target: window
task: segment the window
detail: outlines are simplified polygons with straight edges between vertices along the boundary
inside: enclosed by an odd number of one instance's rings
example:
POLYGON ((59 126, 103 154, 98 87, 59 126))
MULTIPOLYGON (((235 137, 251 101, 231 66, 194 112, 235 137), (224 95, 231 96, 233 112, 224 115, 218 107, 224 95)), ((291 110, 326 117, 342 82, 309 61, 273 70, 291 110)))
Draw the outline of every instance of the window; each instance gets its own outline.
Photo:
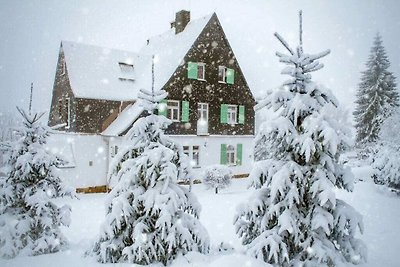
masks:
POLYGON ((122 81, 134 81, 134 68, 133 64, 126 63, 122 62, 119 62, 119 66, 121 71, 119 79, 122 81))
POLYGON ((229 68, 227 68, 224 66, 219 66, 218 73, 218 82, 221 83, 234 84, 234 70, 229 68))
POLYGON ((227 108, 227 123, 230 124, 236 124, 237 122, 237 106, 235 105, 228 105, 227 108))
POLYGON ((190 154, 190 147, 188 146, 183 146, 183 150, 184 154, 186 154, 189 158, 190 154))
POLYGON ((167 118, 168 118, 173 121, 179 121, 179 114, 180 106, 180 102, 176 100, 168 100, 167 103, 167 118))
POLYGON ((198 146, 183 146, 183 152, 188 156, 192 167, 200 167, 200 147, 198 146))
POLYGON ((244 124, 245 120, 245 106, 241 105, 223 104, 221 106, 220 122, 226 124, 235 124, 239 123, 240 124, 244 124))
POLYGON ((134 69, 134 68, 133 64, 123 63, 124 62, 119 62, 119 66, 122 72, 127 73, 132 73, 134 69))
POLYGON ((230 165, 236 165, 236 150, 234 146, 232 145, 228 145, 226 150, 227 156, 227 164, 230 165))
POLYGON ((70 102, 70 98, 66 98, 65 101, 65 106, 66 122, 65 120, 66 125, 65 128, 68 129, 70 128, 70 121, 71 111, 70 102))
POLYGON ((65 75, 66 73, 66 64, 64 59, 62 60, 62 64, 61 69, 62 67, 61 75, 65 75))
POLYGON ((199 158, 199 146, 193 146, 192 155, 192 166, 198 166, 200 165, 199 158))
POLYGON ((218 75, 218 82, 222 83, 226 83, 226 67, 222 66, 219 66, 218 75))
POLYGON ((228 144, 221 144, 221 154, 220 163, 223 165, 236 166, 238 166, 242 165, 242 159, 243 145, 241 144, 237 144, 236 146, 231 144, 227 145, 228 144))
POLYGON ((205 63, 202 63, 188 62, 188 78, 190 79, 205 80, 205 63))
POLYGON ((201 121, 207 122, 208 120, 208 103, 198 103, 198 120, 201 121))
POLYGON ((111 157, 115 157, 118 153, 118 147, 116 144, 115 146, 111 146, 111 157))
POLYGON ((59 99, 58 102, 58 116, 61 121, 63 117, 63 115, 62 117, 63 111, 63 106, 62 99, 59 99))
POLYGON ((205 64, 203 63, 198 63, 197 70, 197 76, 198 80, 205 80, 205 64))

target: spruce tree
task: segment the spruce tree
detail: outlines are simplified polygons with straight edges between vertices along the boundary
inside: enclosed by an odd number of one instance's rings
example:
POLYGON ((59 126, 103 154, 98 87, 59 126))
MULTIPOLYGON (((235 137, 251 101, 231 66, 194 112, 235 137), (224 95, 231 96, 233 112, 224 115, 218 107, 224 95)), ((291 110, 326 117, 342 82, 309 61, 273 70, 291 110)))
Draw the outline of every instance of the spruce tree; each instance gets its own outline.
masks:
POLYGON ((256 105, 255 109, 269 108, 273 115, 268 120, 264 121, 256 137, 255 164, 251 172, 252 185, 256 188, 254 195, 245 203, 239 207, 235 220, 236 231, 250 254, 276 266, 336 266, 340 263, 347 262, 357 263, 364 260, 365 245, 354 236, 358 228, 362 231, 362 217, 352 207, 335 196, 335 187, 351 191, 353 187, 353 177, 350 171, 339 163, 339 156, 350 144, 350 132, 338 111, 338 102, 328 90, 312 81, 310 73, 320 69, 324 66, 317 60, 329 54, 329 50, 315 55, 303 53, 300 29, 300 46, 295 50, 291 49, 279 34, 274 34, 290 54, 276 53, 280 61, 288 66, 281 72, 292 77, 278 90, 270 91, 265 98, 256 105))
POLYGON ((374 153, 370 155, 371 166, 374 168, 374 182, 378 184, 384 184, 398 191, 400 191, 400 137, 399 126, 400 128, 400 110, 399 107, 382 123, 378 141, 376 145, 371 149, 374 153))
POLYGON ((67 245, 67 241, 61 232, 60 226, 68 226, 70 222, 70 208, 67 204, 59 208, 52 200, 53 198, 68 195, 73 195, 71 191, 66 189, 62 184, 60 178, 55 175, 54 170, 62 161, 48 151, 45 146, 50 129, 39 122, 43 114, 29 115, 22 110, 18 109, 23 118, 23 127, 16 130, 16 140, 1 144, 4 154, 3 177, 0 177, 0 256, 11 259, 19 254, 28 255, 36 255, 56 252, 67 245))
POLYGON ((170 138, 165 135, 164 131, 171 121, 164 116, 154 114, 155 107, 164 108, 159 102, 167 96, 166 92, 162 90, 157 92, 141 90, 139 100, 149 115, 137 120, 127 135, 130 145, 123 149, 118 157, 120 162, 115 164, 117 169, 113 173, 116 184, 110 193, 105 221, 102 226, 100 237, 93 247, 92 252, 99 262, 127 262, 145 265, 155 262, 160 262, 165 265, 169 264, 178 254, 183 255, 190 251, 207 253, 209 249, 209 240, 207 231, 198 220, 200 205, 194 195, 184 187, 177 184, 178 178, 186 178, 190 170, 189 158, 183 153, 182 146, 173 142, 170 138))
POLYGON ((380 34, 378 33, 375 38, 373 45, 371 49, 369 58, 366 64, 367 69, 362 74, 361 81, 356 96, 356 107, 354 113, 357 131, 356 144, 359 147, 365 147, 366 143, 374 142, 378 139, 381 125, 384 120, 391 114, 393 108, 399 105, 399 96, 396 87, 396 79, 392 72, 389 71, 390 63, 386 54, 380 34))

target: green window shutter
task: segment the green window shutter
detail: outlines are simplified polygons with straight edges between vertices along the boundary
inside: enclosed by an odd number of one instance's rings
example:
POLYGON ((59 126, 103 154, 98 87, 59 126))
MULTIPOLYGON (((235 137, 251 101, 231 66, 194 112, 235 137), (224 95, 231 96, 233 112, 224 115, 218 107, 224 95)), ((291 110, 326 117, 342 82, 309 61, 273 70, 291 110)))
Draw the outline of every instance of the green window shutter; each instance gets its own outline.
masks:
POLYGON ((227 148, 226 144, 221 144, 220 159, 220 164, 222 165, 226 165, 227 163, 227 148))
POLYGON ((192 62, 188 62, 188 78, 191 79, 196 79, 198 78, 197 75, 198 72, 197 63, 192 62))
POLYGON ((234 70, 232 69, 227 68, 226 71, 226 82, 229 84, 234 84, 234 70))
POLYGON ((243 145, 241 144, 237 144, 237 162, 236 162, 238 166, 242 165, 242 153, 243 145))
POLYGON ((182 112, 181 121, 184 122, 188 122, 189 120, 189 102, 187 101, 182 101, 182 112))
POLYGON ((245 120, 245 107, 242 105, 240 105, 239 108, 239 112, 238 123, 240 124, 244 124, 245 120))
POLYGON ((225 104, 221 104, 220 118, 220 122, 223 123, 227 124, 226 123, 228 122, 227 117, 227 112, 228 106, 225 104))
POLYGON ((160 101, 158 105, 158 115, 168 116, 167 115, 167 100, 164 99, 160 101))

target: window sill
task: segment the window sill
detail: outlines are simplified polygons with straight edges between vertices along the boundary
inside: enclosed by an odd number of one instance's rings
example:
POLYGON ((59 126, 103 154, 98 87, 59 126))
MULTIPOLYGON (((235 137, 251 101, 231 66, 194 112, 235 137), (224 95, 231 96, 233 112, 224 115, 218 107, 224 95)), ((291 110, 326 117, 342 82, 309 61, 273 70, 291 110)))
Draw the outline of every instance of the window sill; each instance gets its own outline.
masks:
POLYGON ((204 79, 196 79, 199 81, 206 82, 206 80, 204 79))
POLYGON ((222 81, 218 81, 218 83, 222 84, 226 84, 226 82, 222 81))

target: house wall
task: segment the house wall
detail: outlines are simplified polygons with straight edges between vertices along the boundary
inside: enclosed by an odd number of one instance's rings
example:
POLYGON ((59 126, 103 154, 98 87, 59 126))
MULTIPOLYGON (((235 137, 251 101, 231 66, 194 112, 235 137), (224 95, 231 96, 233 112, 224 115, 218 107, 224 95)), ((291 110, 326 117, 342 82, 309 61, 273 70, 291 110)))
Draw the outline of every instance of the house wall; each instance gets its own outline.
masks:
POLYGON ((197 103, 202 102, 209 103, 209 135, 254 135, 254 109, 255 101, 233 52, 225 36, 221 26, 215 14, 210 20, 187 54, 184 59, 184 64, 180 65, 167 83, 163 88, 169 93, 168 99, 189 101, 189 122, 175 122, 167 129, 167 134, 189 134, 193 135, 197 134, 197 103), (245 106, 245 123, 232 125, 220 123, 221 104, 233 104, 245 106), (187 62, 199 62, 206 63, 205 80, 201 80, 189 79, 187 73, 187 62), (235 80, 234 84, 219 83, 218 78, 218 70, 219 66, 224 66, 235 70, 235 80))
MULTIPOLYGON (((242 175, 249 174, 251 170, 253 161, 253 144, 254 136, 233 136, 219 135, 207 136, 185 135, 170 135, 169 137, 174 141, 184 146, 199 146, 200 154, 200 167, 193 167, 193 171, 194 179, 201 179, 202 173, 205 169, 205 167, 216 164, 220 164, 220 160, 221 144, 237 146, 237 144, 242 144, 243 148, 242 155, 242 165, 229 166, 229 167, 234 175, 242 175)), ((120 152, 124 141, 124 137, 112 137, 108 139, 109 141, 108 154, 110 163, 113 160, 111 152, 113 146, 117 145, 120 152)))
POLYGON ((122 107, 126 106, 126 102, 105 100, 89 99, 77 98, 75 103, 76 107, 76 126, 75 128, 76 132, 98 134, 102 132, 105 128, 104 124, 110 116, 116 117, 114 113, 119 113, 122 107))
POLYGON ((194 179, 201 179, 203 173, 205 169, 205 167, 216 164, 220 164, 220 149, 222 144, 232 145, 236 147, 237 144, 242 144, 243 148, 242 155, 242 165, 229 166, 229 167, 234 175, 246 175, 250 173, 252 167, 253 161, 253 136, 228 136, 224 135, 202 136, 177 136, 172 135, 171 137, 174 141, 178 142, 183 146, 199 146, 200 152, 200 166, 193 168, 194 179))
POLYGON ((53 94, 49 117, 48 126, 55 126, 67 123, 67 117, 68 109, 66 108, 67 98, 70 102, 69 114, 70 118, 68 127, 59 127, 58 130, 62 130, 68 132, 88 133, 92 134, 101 133, 108 125, 111 117, 117 117, 117 114, 131 102, 129 101, 124 102, 107 100, 79 98, 74 96, 70 82, 68 72, 68 62, 65 64, 65 56, 61 45, 56 71, 55 80, 53 87, 53 94), (62 107, 60 109, 60 99, 62 107), (66 68, 63 67, 64 63, 66 68))
POLYGON ((58 168, 56 172, 66 184, 75 188, 83 188, 106 185, 106 174, 108 170, 108 142, 101 135, 88 135, 60 132, 55 131, 49 136, 47 146, 49 147, 50 151, 67 161, 66 167, 58 168))

